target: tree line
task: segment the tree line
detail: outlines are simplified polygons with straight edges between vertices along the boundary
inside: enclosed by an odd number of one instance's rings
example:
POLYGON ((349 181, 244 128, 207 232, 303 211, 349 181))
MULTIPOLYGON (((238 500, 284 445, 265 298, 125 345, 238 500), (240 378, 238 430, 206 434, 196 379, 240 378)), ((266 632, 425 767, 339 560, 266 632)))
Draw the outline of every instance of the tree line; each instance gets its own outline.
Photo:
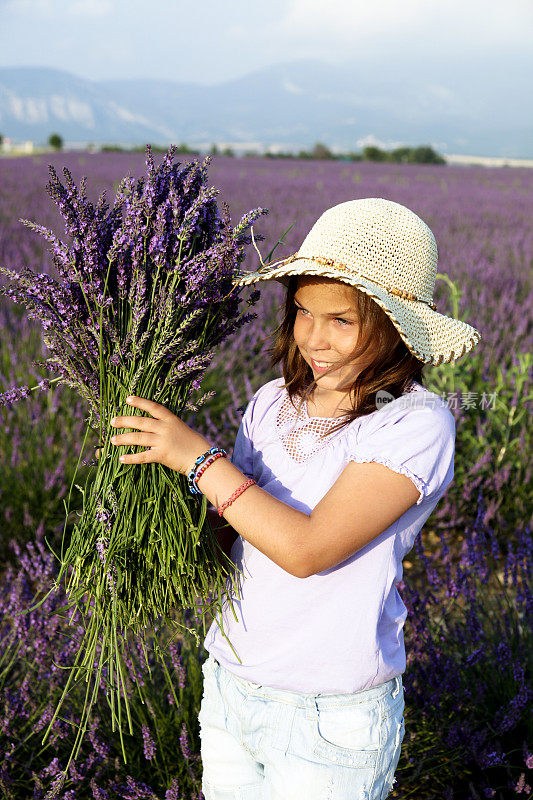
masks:
MULTIPOLYGON (((288 151, 272 152, 268 151, 261 155, 255 151, 245 151, 243 155, 247 157, 317 159, 351 161, 377 161, 403 163, 420 163, 445 164, 446 160, 429 145, 420 145, 415 147, 405 146, 389 150, 370 145, 365 147, 359 152, 351 152, 335 153, 323 143, 318 142, 309 150, 301 150, 296 153, 288 151)), ((234 150, 229 147, 221 148, 214 143, 208 152, 213 155, 235 156, 234 150)), ((200 155, 199 151, 189 148, 185 143, 176 147, 176 152, 194 155, 200 155)), ((102 145, 101 151, 119 151, 125 149, 117 145, 102 145)), ((156 145, 152 145, 153 152, 165 153, 168 148, 156 145)), ((128 148, 132 151, 145 151, 145 145, 128 148)))
MULTIPOLYGON (((414 147, 404 146, 388 150, 372 145, 367 145, 359 152, 352 151, 340 153, 334 153, 328 146, 321 142, 317 142, 310 150, 301 150, 296 153, 287 151, 272 152, 266 151, 262 156, 254 151, 245 151, 244 156, 251 157, 280 158, 355 161, 373 161, 380 162, 445 164, 446 160, 429 145, 421 145, 414 147)), ((132 152, 145 152, 146 145, 140 145, 127 148, 114 144, 105 144, 100 147, 101 152, 118 152, 126 150, 132 152)), ((51 148, 60 151, 63 147, 63 140, 59 133, 52 133, 48 139, 48 144, 51 148)), ((235 156, 234 150, 229 147, 220 148, 214 143, 208 152, 213 155, 235 156)), ((200 155, 198 151, 190 148, 185 144, 181 144, 176 147, 176 153, 200 155)), ((164 146, 152 144, 152 151, 156 153, 165 153, 169 146, 164 146)), ((0 147, 4 138, 0 132, 0 147)))

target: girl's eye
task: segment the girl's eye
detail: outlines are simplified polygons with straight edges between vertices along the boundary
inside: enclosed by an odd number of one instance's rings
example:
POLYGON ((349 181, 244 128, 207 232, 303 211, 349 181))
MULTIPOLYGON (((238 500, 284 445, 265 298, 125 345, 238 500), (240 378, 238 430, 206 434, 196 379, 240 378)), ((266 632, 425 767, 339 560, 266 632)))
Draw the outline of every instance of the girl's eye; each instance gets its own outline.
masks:
MULTIPOLYGON (((341 318, 337 318, 334 320, 343 323, 342 327, 351 325, 351 321, 345 320, 341 318)), ((296 306, 296 310, 301 312, 306 313, 305 309, 296 306)))

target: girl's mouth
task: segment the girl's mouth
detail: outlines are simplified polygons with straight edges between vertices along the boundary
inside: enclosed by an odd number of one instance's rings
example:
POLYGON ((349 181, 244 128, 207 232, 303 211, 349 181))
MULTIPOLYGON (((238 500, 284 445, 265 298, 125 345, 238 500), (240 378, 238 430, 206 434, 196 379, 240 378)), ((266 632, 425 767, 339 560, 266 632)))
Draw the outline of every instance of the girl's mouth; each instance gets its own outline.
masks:
POLYGON ((324 372, 329 369, 332 365, 328 363, 322 366, 316 362, 312 358, 312 365, 313 369, 317 372, 324 372))

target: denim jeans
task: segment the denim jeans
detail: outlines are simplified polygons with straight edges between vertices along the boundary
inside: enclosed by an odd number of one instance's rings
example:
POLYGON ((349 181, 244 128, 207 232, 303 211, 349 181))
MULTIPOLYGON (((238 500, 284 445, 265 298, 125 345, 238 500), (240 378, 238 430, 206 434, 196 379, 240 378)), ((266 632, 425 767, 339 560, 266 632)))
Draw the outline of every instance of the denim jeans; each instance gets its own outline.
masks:
POLYGON ((404 693, 401 675, 375 687, 350 694, 304 694, 267 687, 239 678, 225 668, 210 654, 203 665, 204 689, 199 716, 203 772, 202 789, 206 800, 356 800, 384 800, 391 790, 404 736, 404 693))

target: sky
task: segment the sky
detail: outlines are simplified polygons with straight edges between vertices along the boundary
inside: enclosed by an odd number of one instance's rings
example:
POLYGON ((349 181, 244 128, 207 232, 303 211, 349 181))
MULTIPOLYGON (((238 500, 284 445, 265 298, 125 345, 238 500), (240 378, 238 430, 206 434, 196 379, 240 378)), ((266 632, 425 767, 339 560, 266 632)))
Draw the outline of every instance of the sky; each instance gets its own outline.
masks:
POLYGON ((360 57, 416 55, 449 59, 495 52, 500 57, 533 52, 533 0, 355 0, 205 0, 31 0, 0 0, 0 66, 44 66, 67 70, 83 78, 98 80, 106 78, 155 78, 212 85, 241 76, 270 65, 310 58, 338 65, 360 57))

